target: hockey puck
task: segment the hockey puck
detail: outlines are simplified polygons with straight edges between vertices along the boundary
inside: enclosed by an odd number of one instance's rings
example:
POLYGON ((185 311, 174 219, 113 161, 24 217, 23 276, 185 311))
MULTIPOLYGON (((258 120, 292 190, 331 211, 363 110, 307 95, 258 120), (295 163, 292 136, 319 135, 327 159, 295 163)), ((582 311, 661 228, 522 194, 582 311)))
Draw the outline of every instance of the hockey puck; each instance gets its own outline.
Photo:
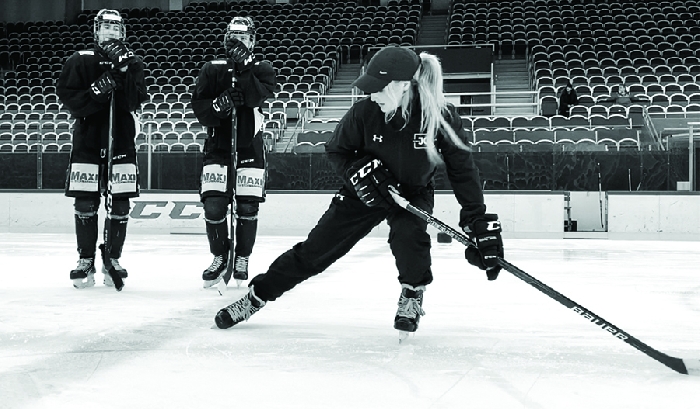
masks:
POLYGON ((440 243, 450 243, 452 242, 452 238, 447 234, 442 232, 438 232, 437 237, 437 242, 440 243))

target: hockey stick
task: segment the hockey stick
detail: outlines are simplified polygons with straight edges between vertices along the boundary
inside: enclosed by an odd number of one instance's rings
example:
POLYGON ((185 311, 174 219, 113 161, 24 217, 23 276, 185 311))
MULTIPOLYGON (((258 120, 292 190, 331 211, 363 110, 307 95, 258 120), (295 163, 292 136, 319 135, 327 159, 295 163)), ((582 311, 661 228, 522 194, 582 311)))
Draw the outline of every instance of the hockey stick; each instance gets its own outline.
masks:
POLYGON ((604 221, 603 203, 602 196, 602 181, 601 174, 600 165, 601 164, 597 163, 598 184, 599 192, 598 190, 599 196, 600 212, 601 228, 605 228, 604 221))
POLYGON ((104 266, 112 280, 117 291, 121 291, 124 286, 123 279, 112 264, 109 252, 111 251, 112 211, 112 201, 113 197, 112 190, 112 174, 113 158, 114 154, 113 149, 113 119, 115 111, 115 99, 113 95, 110 99, 110 104, 108 136, 107 159, 107 183, 105 204, 106 212, 106 218, 104 232, 104 243, 99 246, 101 252, 104 266))
MULTIPOLYGON (((231 133, 231 169, 230 173, 232 186, 232 193, 230 203, 230 228, 229 253, 226 271, 222 280, 220 280, 217 286, 219 294, 223 296, 227 290, 227 286, 233 274, 235 253, 234 255, 235 237, 235 211, 236 201, 235 197, 236 191, 237 169, 237 114, 235 106, 231 114, 231 124, 232 128, 231 133)), ((234 66, 232 73, 232 87, 235 87, 237 80, 234 66)))
MULTIPOLYGON (((647 345, 586 308, 575 302, 503 259, 499 257, 498 261, 500 266, 507 271, 578 314, 607 332, 677 372, 683 374, 700 375, 700 359, 681 359, 667 355, 647 345)), ((464 233, 460 232, 444 223, 425 211, 412 205, 395 191, 390 191, 395 203, 424 220, 429 224, 468 247, 475 247, 474 243, 464 233)))

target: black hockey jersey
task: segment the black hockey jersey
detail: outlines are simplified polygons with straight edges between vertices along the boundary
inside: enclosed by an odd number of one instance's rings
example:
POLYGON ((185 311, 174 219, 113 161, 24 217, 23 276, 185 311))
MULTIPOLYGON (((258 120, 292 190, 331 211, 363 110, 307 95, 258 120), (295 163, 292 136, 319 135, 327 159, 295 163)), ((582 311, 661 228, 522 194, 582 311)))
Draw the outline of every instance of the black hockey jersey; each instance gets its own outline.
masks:
MULTIPOLYGON (((221 119, 215 116, 211 103, 223 92, 232 86, 232 78, 236 69, 235 64, 232 60, 218 59, 207 62, 200 71, 192 96, 191 104, 195 114, 201 124, 208 127, 209 140, 205 143, 205 163, 226 161, 230 159, 231 143, 231 117, 221 119)), ((246 105, 236 108, 237 122, 237 145, 239 149, 249 147, 257 133, 254 110, 259 110, 265 100, 274 95, 275 84, 276 80, 273 67, 267 63, 256 61, 251 68, 242 73, 236 72, 236 88, 242 91, 246 105)))
MULTIPOLYGON (((413 110, 408 123, 404 126, 404 121, 399 112, 386 124, 385 117, 379 106, 368 98, 364 98, 353 105, 340 122, 326 146, 326 151, 330 161, 352 191, 347 173, 353 163, 368 155, 379 158, 400 183, 402 192, 409 195, 431 185, 438 166, 429 160, 425 139, 425 133, 420 132, 421 111, 417 105, 413 110)), ((471 151, 463 149, 454 144, 450 138, 439 132, 436 138, 435 145, 445 164, 447 175, 462 210, 460 214, 460 226, 464 225, 474 216, 484 214, 485 206, 478 171, 473 161, 471 151)), ((445 118, 461 139, 467 141, 460 118, 453 106, 449 105, 449 115, 445 118)))
MULTIPOLYGON (((111 62, 101 51, 93 49, 78 51, 68 58, 58 79, 56 92, 60 100, 76 120, 73 132, 73 146, 71 160, 73 161, 97 163, 101 149, 106 149, 109 123, 109 102, 99 102, 92 98, 89 91, 91 84, 99 78, 103 73, 111 68, 111 62)), ((140 57, 136 57, 125 73, 115 74, 124 76, 124 88, 115 91, 115 116, 113 120, 114 155, 126 154, 130 156, 135 155, 134 140, 137 132, 135 119, 132 113, 138 109, 142 103, 148 99, 144 77, 144 66, 140 57)))

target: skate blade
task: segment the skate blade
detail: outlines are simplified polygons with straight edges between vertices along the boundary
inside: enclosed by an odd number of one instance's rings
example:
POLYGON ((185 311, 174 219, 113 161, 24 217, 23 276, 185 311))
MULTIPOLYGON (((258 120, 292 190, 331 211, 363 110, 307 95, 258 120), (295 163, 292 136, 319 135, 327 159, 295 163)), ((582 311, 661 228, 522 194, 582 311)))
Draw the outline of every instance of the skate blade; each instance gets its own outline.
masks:
POLYGON ((79 289, 94 287, 95 283, 95 282, 93 277, 89 277, 83 281, 85 279, 74 279, 72 280, 74 288, 79 289))
POLYGON ((217 278, 217 279, 209 281, 203 280, 203 288, 210 288, 216 285, 221 282, 221 277, 217 278))
POLYGON ((412 333, 405 331, 399 330, 399 344, 403 343, 409 336, 412 333))
POLYGON ((224 295, 227 291, 227 285, 225 281, 226 280, 220 280, 218 283, 217 288, 220 296, 224 296, 224 295))

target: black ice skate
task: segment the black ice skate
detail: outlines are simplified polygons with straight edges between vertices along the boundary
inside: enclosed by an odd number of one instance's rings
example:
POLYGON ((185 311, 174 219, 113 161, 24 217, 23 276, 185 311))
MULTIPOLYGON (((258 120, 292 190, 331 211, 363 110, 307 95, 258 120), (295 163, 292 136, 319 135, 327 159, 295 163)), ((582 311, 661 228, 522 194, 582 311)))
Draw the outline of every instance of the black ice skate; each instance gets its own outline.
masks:
POLYGON ((203 287, 208 288, 213 286, 217 284, 222 278, 226 271, 227 263, 227 259, 226 255, 220 255, 214 257, 212 263, 207 269, 203 271, 202 277, 203 281, 203 287))
POLYGON ((236 255, 235 258, 233 277, 236 281, 239 288, 242 282, 248 279, 248 266, 249 256, 240 256, 236 255))
POLYGON ((216 314, 215 319, 216 326, 221 329, 227 329, 245 320, 245 321, 264 306, 266 302, 257 297, 254 292, 253 287, 250 287, 249 293, 232 304, 222 309, 216 314))
POLYGON ((94 265, 94 258, 79 258, 78 264, 76 268, 70 272, 70 278, 73 282, 74 287, 79 289, 91 287, 95 285, 94 275, 96 272, 94 265))
MULTIPOLYGON (((119 260, 111 257, 111 264, 124 282, 127 277, 128 277, 128 273, 126 269, 119 265, 119 260)), ((103 282, 105 286, 111 287, 115 286, 112 278, 107 271, 103 264, 102 271, 104 275, 104 280, 103 282)))
POLYGON ((407 338, 409 334, 417 330, 420 317, 425 314, 422 308, 424 286, 420 286, 415 288, 403 283, 401 295, 398 302, 398 309, 395 317, 394 328, 400 331, 400 335, 399 340, 400 342, 407 338))

